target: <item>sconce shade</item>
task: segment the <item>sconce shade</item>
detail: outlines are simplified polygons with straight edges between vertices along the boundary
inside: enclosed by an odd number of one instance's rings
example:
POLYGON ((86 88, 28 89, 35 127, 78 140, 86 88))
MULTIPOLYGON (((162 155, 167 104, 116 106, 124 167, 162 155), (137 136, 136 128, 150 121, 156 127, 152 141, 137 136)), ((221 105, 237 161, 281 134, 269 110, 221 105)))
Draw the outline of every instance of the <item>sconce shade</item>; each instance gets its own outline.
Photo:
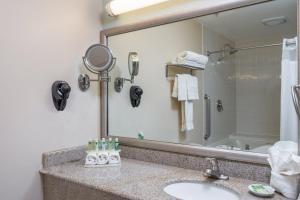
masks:
POLYGON ((115 16, 131 11, 146 7, 165 2, 169 0, 111 0, 106 6, 106 10, 110 16, 115 16))

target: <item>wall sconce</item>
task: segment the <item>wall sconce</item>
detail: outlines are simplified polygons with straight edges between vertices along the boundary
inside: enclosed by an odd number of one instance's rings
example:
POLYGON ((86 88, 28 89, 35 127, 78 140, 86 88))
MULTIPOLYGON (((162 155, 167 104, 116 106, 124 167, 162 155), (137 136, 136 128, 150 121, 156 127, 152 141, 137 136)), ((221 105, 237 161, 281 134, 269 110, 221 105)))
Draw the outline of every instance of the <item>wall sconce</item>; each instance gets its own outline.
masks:
POLYGON ((130 79, 122 77, 116 77, 114 83, 114 87, 116 92, 121 92, 121 91, 123 87, 125 82, 127 81, 131 83, 131 84, 134 83, 134 77, 138 75, 139 71, 139 58, 137 53, 135 52, 129 52, 128 59, 128 68, 130 76, 130 79))
POLYGON ((165 2, 169 0, 113 0, 106 4, 106 9, 107 13, 111 16, 115 16, 131 11, 146 7, 165 2))

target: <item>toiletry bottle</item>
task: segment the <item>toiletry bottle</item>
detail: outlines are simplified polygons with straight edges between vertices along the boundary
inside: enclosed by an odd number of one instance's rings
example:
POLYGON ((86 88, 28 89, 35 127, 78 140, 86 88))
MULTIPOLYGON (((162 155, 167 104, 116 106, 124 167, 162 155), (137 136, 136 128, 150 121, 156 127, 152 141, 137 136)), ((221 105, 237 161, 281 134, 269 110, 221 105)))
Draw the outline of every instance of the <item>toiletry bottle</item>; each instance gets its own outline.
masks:
POLYGON ((111 137, 110 139, 109 137, 108 146, 108 151, 113 151, 114 149, 114 142, 111 137))
POLYGON ((101 149, 102 151, 106 151, 107 149, 107 144, 105 138, 102 138, 101 143, 101 149))
POLYGON ((88 142, 87 151, 92 151, 92 141, 90 139, 88 142))
POLYGON ((98 151, 102 151, 102 140, 98 140, 98 151))
POLYGON ((107 143, 104 137, 103 139, 102 137, 101 142, 101 148, 99 148, 100 150, 98 153, 98 165, 104 165, 108 163, 109 157, 107 150, 107 143))
POLYGON ((143 140, 144 138, 144 133, 141 131, 139 131, 138 134, 138 139, 143 140))
POLYGON ((88 151, 97 151, 98 149, 98 140, 90 140, 88 143, 88 151))
POLYGON ((119 151, 116 149, 120 147, 119 146, 118 138, 117 138, 113 140, 110 137, 109 140, 109 144, 110 148, 109 153, 109 162, 108 160, 109 164, 115 165, 113 164, 119 164, 121 161, 120 154, 119 156, 119 151))
POLYGON ((120 150, 118 138, 115 138, 115 142, 114 147, 115 151, 119 151, 120 150))

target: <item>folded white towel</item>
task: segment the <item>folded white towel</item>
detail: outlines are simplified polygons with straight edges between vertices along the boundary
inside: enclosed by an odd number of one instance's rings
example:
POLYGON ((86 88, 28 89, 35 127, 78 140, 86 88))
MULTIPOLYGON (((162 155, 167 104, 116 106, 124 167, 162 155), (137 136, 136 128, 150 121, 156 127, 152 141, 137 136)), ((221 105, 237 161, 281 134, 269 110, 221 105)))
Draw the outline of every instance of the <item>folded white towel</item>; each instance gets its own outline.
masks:
POLYGON ((172 95, 172 97, 178 98, 178 101, 181 101, 181 117, 182 115, 181 131, 189 131, 194 129, 193 120, 193 100, 195 100, 199 99, 198 88, 198 81, 196 77, 186 74, 177 74, 175 78, 172 95))
POLYGON ((175 59, 175 62, 179 64, 185 64, 187 61, 197 63, 200 65, 204 66, 206 65, 208 61, 208 57, 204 55, 198 54, 194 52, 190 51, 184 51, 180 53, 179 53, 175 59))
POLYGON ((175 77, 172 94, 172 97, 178 98, 179 101, 196 100, 200 99, 199 98, 198 89, 198 81, 197 77, 186 74, 177 74, 175 77))
POLYGON ((182 121, 181 130, 182 132, 186 132, 194 129, 193 118, 193 102, 191 101, 182 101, 181 104, 181 111, 182 121))
POLYGON ((88 152, 88 153, 85 160, 85 164, 88 165, 96 165, 98 162, 98 157, 96 152, 88 152))
POLYGON ((99 151, 97 155, 98 155, 98 160, 97 164, 102 165, 103 165, 107 164, 109 160, 109 156, 107 152, 103 151, 99 151))
POLYGON ((203 64, 198 63, 193 61, 189 61, 187 60, 185 61, 173 62, 173 64, 179 64, 191 66, 194 68, 198 68, 203 70, 205 69, 205 65, 203 64))
POLYGON ((189 75, 185 75, 185 76, 187 83, 187 99, 190 100, 197 100, 199 99, 198 88, 198 81, 197 77, 189 75))
POLYGON ((119 164, 121 162, 121 158, 120 157, 119 152, 115 151, 111 152, 109 154, 109 164, 119 164))
POLYGON ((298 146, 297 143, 289 141, 281 141, 274 144, 269 150, 269 156, 268 160, 272 169, 270 184, 276 191, 281 193, 285 196, 292 199, 297 199, 299 192, 299 187, 300 162, 300 158, 297 154, 298 150, 298 146))
POLYGON ((183 101, 188 100, 187 82, 186 75, 184 74, 177 74, 175 77, 174 85, 173 88, 172 97, 178 98, 179 101, 183 101))

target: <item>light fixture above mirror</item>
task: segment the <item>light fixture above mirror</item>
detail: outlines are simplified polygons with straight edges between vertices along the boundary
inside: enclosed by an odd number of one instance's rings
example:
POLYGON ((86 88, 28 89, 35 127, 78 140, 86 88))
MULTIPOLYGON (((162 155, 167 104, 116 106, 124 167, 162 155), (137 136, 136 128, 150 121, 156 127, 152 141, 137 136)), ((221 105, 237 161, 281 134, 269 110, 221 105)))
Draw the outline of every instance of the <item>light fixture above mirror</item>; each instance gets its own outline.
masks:
POLYGON ((139 9, 157 4, 168 1, 169 0, 113 0, 108 3, 107 2, 106 9, 107 13, 111 16, 115 16, 128 12, 139 9))

